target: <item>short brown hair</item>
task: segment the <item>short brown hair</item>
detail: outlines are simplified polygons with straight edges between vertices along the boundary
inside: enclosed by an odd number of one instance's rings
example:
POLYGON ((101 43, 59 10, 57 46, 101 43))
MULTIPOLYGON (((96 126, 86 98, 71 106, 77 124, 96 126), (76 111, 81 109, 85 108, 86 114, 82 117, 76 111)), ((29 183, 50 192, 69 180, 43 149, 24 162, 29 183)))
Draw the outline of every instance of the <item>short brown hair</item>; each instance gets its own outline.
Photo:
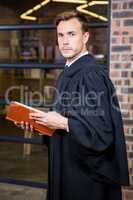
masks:
POLYGON ((56 16, 55 22, 56 28, 61 21, 66 21, 70 19, 74 18, 78 19, 81 24, 82 30, 84 32, 88 32, 88 23, 87 19, 84 15, 79 12, 75 10, 71 10, 73 11, 66 11, 61 13, 56 16))

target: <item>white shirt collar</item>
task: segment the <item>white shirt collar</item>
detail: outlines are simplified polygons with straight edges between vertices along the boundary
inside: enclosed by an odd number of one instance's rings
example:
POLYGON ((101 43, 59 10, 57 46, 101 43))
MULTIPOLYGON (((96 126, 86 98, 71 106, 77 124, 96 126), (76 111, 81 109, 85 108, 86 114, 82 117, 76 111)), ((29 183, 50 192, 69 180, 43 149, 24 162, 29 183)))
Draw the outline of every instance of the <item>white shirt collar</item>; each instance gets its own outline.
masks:
POLYGON ((75 59, 71 62, 69 64, 67 61, 65 65, 68 67, 69 67, 77 60, 83 56, 88 54, 90 52, 86 51, 85 52, 81 54, 75 59))

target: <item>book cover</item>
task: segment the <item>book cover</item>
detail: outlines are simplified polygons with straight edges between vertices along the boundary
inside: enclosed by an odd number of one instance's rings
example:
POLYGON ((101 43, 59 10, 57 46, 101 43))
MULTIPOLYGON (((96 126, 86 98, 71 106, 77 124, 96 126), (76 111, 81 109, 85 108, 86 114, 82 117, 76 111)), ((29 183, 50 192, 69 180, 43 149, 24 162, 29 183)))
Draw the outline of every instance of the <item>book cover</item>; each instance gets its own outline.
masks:
MULTIPOLYGON (((38 124, 33 120, 29 118, 29 113, 32 112, 38 112, 38 109, 34 108, 31 107, 18 102, 13 101, 13 103, 12 101, 9 105, 8 111, 7 109, 6 119, 17 123, 20 124, 22 121, 27 122, 31 125, 32 125, 35 130, 39 132, 40 135, 45 135, 52 136, 54 132, 54 130, 49 128, 50 127, 48 127, 38 124)), ((39 110, 39 112, 43 112, 41 111, 39 110)))

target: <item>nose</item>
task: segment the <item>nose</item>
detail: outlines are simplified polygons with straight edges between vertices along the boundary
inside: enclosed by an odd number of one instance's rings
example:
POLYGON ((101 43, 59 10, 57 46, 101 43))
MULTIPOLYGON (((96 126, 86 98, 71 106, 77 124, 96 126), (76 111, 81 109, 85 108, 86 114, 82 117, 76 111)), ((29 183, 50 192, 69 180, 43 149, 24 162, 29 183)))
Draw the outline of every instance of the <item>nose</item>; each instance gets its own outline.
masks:
POLYGON ((63 44, 68 44, 69 42, 68 36, 64 36, 63 39, 63 44))

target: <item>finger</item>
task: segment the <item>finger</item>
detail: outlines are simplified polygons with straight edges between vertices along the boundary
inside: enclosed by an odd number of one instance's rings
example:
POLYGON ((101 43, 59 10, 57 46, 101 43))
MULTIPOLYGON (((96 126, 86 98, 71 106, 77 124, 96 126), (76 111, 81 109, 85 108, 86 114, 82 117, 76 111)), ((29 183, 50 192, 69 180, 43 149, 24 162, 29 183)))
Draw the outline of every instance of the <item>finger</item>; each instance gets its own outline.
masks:
POLYGON ((16 126, 21 125, 19 123, 15 121, 14 123, 16 126))
POLYGON ((15 125, 19 128, 21 127, 20 123, 19 123, 15 121, 14 124, 15 125))
POLYGON ((27 122, 25 122, 25 130, 28 131, 29 131, 29 123, 27 122))
POLYGON ((24 121, 21 121, 20 124, 23 125, 24 125, 24 121))
POLYGON ((37 117, 41 118, 47 115, 45 114, 47 113, 41 112, 38 112, 34 113, 30 113, 29 116, 31 118, 36 117, 39 118, 37 117))
POLYGON ((34 126, 30 125, 30 131, 33 132, 33 127, 34 126))
POLYGON ((25 125, 24 121, 21 121, 20 126, 22 129, 25 129, 25 125))
POLYGON ((44 133, 39 132, 37 133, 41 136, 45 134, 44 133))
POLYGON ((40 124, 46 126, 45 121, 42 121, 36 120, 35 123, 40 124))
POLYGON ((30 117, 31 120, 38 121, 46 121, 46 116, 41 116, 43 117, 39 116, 37 118, 35 115, 34 117, 30 117))

